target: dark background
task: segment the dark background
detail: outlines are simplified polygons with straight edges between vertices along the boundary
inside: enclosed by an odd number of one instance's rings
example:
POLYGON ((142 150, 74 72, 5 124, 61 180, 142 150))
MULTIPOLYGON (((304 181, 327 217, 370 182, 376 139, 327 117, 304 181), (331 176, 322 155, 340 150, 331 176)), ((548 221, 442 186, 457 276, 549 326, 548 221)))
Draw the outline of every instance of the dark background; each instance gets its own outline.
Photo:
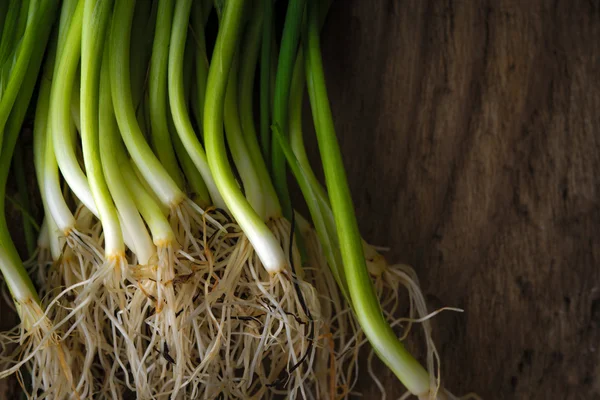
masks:
MULTIPOLYGON (((463 307, 465 313, 442 313, 433 320, 434 334, 440 352, 444 383, 455 395, 474 391, 485 399, 600 399, 599 361, 600 329, 600 102, 600 1, 502 1, 336 0, 323 30, 323 55, 331 102, 362 233, 369 242, 390 247, 389 261, 410 263, 418 272, 431 309, 443 306, 463 307)), ((379 370, 390 399, 405 392, 388 370, 379 370)), ((365 400, 381 397, 364 374, 365 400)), ((3 305, 0 321, 6 329, 15 321, 3 305)), ((17 231, 21 221, 7 203, 17 231)), ((307 142, 315 155, 314 138, 307 142)), ((0 381, 0 398, 9 398, 3 391, 0 381)))

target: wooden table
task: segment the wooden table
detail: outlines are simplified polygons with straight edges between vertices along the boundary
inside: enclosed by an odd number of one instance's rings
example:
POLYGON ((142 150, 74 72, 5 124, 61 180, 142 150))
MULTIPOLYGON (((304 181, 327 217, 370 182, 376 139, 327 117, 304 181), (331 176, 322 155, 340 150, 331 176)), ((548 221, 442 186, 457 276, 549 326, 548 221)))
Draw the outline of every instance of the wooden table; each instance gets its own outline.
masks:
MULTIPOLYGON (((486 399, 600 399, 600 202, 600 1, 442 1, 354 0, 334 2, 323 35, 323 52, 332 106, 363 234, 371 242, 392 247, 389 260, 408 262, 416 268, 431 308, 447 305, 464 308, 464 314, 447 313, 434 318, 435 335, 442 359, 442 375, 447 386, 456 394, 474 391, 486 399)), ((389 395, 404 392, 387 370, 381 370, 389 395)), ((375 389, 366 398, 380 398, 375 389)))

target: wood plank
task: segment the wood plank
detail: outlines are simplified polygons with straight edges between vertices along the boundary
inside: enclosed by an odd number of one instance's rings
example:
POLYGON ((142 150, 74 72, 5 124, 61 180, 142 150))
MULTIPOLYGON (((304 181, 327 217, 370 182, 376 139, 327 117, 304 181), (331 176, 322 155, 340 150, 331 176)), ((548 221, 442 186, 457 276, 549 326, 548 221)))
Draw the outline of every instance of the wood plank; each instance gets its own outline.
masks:
MULTIPOLYGON (((435 319, 434 329, 442 360, 442 375, 447 385, 456 395, 472 391, 487 399, 600 399, 600 387, 597 349, 600 337, 600 178, 600 4, 595 1, 373 1, 335 1, 323 34, 323 54, 332 106, 362 230, 369 241, 392 247, 389 260, 408 262, 417 269, 432 307, 457 306, 465 310, 464 314, 443 314, 435 319)), ((388 371, 380 370, 389 398, 396 398, 404 391, 388 371)), ((380 398, 379 392, 373 387, 364 398, 380 398)))

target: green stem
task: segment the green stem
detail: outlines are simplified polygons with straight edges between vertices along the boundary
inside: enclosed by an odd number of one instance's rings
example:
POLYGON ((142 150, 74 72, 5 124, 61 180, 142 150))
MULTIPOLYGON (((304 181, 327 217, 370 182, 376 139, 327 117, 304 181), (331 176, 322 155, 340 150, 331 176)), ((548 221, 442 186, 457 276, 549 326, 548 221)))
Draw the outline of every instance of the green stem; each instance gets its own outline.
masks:
POLYGON ((264 220, 266 220, 265 205, 263 194, 263 189, 249 152, 246 147, 242 130, 238 106, 237 91, 239 61, 239 57, 235 56, 231 67, 229 73, 224 106, 224 122, 227 141, 234 163, 241 178, 246 198, 249 203, 257 214, 264 220))
POLYGON ((171 140, 167 118, 167 70, 172 17, 173 16, 174 0, 159 0, 151 62, 149 80, 149 89, 151 133, 154 148, 159 159, 179 187, 183 187, 184 183, 171 140))
POLYGON ((206 202, 210 197, 208 190, 200 172, 196 167, 176 132, 169 110, 169 126, 172 137, 174 147, 180 164, 186 178, 186 182, 192 199, 202 208, 206 208, 211 205, 210 201, 206 202))
POLYGON ((36 239, 31 216, 28 211, 31 209, 29 198, 29 193, 25 171, 24 164, 24 155, 20 144, 17 144, 14 151, 13 164, 12 168, 14 172, 18 190, 19 206, 22 216, 23 229, 27 250, 27 254, 30 255, 35 251, 36 243, 36 239))
POLYGON ((54 150, 59 167, 70 188, 86 207, 96 215, 99 214, 86 176, 81 168, 76 154, 75 135, 72 130, 71 105, 71 98, 81 54, 81 45, 83 21, 84 1, 80 1, 72 18, 71 23, 62 52, 56 63, 57 67, 53 81, 50 106, 50 116, 54 150))
POLYGON ((210 194, 213 204, 222 208, 226 207, 218 190, 211 172, 205 152, 193 128, 186 106, 183 73, 183 65, 188 28, 190 17, 192 0, 179 0, 176 5, 171 37, 169 56, 168 83, 171 112, 177 133, 193 162, 201 174, 210 194))
MULTIPOLYGON (((47 52, 44 68, 40 78, 40 81, 35 109, 35 117, 33 129, 33 143, 34 163, 37 181, 40 192, 49 238, 52 257, 55 260, 59 258, 61 253, 59 241, 59 237, 61 234, 51 213, 45 187, 45 156, 47 145, 47 132, 49 129, 49 108, 52 80, 57 48, 57 34, 53 34, 47 52)), ((62 7, 61 16, 65 11, 65 6, 62 7)))
MULTIPOLYGON (((153 1, 134 1, 135 4, 133 16, 131 20, 130 49, 130 76, 132 99, 137 115, 143 115, 143 110, 144 98, 147 92, 146 87, 148 82, 149 70, 149 62, 151 58, 155 24, 155 16, 156 12, 153 1)), ((143 127, 142 132, 147 133, 147 128, 143 127)), ((145 125, 145 119, 142 124, 145 125)))
POLYGON ((105 48, 101 74, 99 104, 100 129, 103 133, 99 139, 101 163, 106 182, 120 218, 123 231, 128 232, 132 240, 131 250, 135 253, 140 264, 147 264, 156 251, 147 229, 139 213, 134 200, 135 196, 130 193, 128 188, 129 182, 123 177, 118 155, 125 152, 118 129, 114 114, 111 92, 109 70, 108 66, 109 62, 108 49, 105 48))
POLYGON ((126 159, 124 151, 118 153, 120 159, 118 165, 125 180, 127 181, 129 193, 135 204, 152 233, 153 240, 155 245, 165 247, 173 243, 175 239, 175 235, 167 218, 162 212, 160 207, 148 193, 137 177, 130 162, 126 159))
POLYGON ((38 0, 30 1, 32 0, 23 0, 21 3, 21 11, 19 15, 14 35, 14 43, 17 43, 21 40, 26 28, 28 22, 32 22, 29 19, 35 11, 35 10, 38 5, 38 0))
POLYGON ((271 64, 272 60, 271 52, 273 24, 273 0, 262 0, 262 6, 264 10, 264 22, 262 26, 261 60, 260 67, 260 138, 263 157, 266 163, 270 163, 271 149, 270 150, 271 142, 271 118, 271 100, 272 96, 271 89, 271 64))
POLYGON ((303 49, 300 49, 295 64, 290 92, 289 117, 289 133, 290 143, 294 153, 306 174, 306 177, 319 201, 328 204, 329 202, 326 192, 316 176, 310 164, 306 151, 303 138, 302 123, 302 113, 303 97, 305 86, 305 62, 303 49))
POLYGON ((36 39, 33 43, 32 56, 25 68, 23 84, 16 96, 13 109, 6 123, 6 137, 0 153, 0 159, 4 160, 0 164, 0 268, 21 318, 21 305, 29 301, 40 302, 39 298, 31 280, 28 276, 12 240, 8 228, 5 212, 6 185, 9 173, 10 163, 26 112, 33 93, 44 52, 53 22, 56 9, 56 4, 48 2, 43 17, 44 23, 36 33, 36 39))
POLYGON ((209 72, 204 118, 204 129, 208 160, 216 180, 219 190, 234 216, 250 241, 266 269, 273 273, 281 271, 287 263, 284 253, 275 237, 257 213, 252 208, 237 185, 236 181, 228 161, 223 134, 223 119, 225 96, 229 73, 237 47, 242 28, 244 1, 240 0, 229 0, 225 6, 209 72))
MULTIPOLYGON (((72 19, 75 12, 79 3, 79 0, 63 0, 61 6, 61 10, 60 19, 58 24, 58 28, 57 49, 56 58, 59 59, 62 55, 63 50, 66 43, 66 39, 70 29, 72 19)), ((55 69, 57 66, 55 63, 55 69)), ((54 73, 54 70, 50 72, 54 73)))
POLYGON ((337 237, 335 223, 332 217, 331 210, 320 202, 305 168, 295 155, 290 145, 277 125, 272 127, 274 135, 282 149, 287 160, 291 170, 299 185, 310 212, 318 236, 329 266, 337 283, 346 299, 351 305, 351 300, 348 291, 347 283, 345 277, 337 237))
MULTIPOLYGON (((291 0, 287 10, 278 63, 275 86, 273 119, 274 124, 285 130, 287 129, 288 117, 288 110, 289 90, 293 71, 293 67, 297 52, 306 0, 291 0)), ((282 150, 277 146, 272 144, 271 154, 272 158, 272 172, 277 193, 282 206, 284 216, 290 221, 293 213, 287 182, 285 157, 282 150)))
POLYGON ((185 195, 166 171, 146 141, 137 121, 131 90, 130 65, 129 59, 132 19, 136 1, 117 1, 114 10, 110 36, 110 78, 112 95, 117 122, 124 142, 129 153, 153 191, 165 206, 172 207, 180 204, 183 200, 185 195))
MULTIPOLYGON (((30 9, 25 32, 21 41, 16 48, 16 57, 13 65, 11 69, 10 76, 4 87, 0 101, 0 149, 2 145, 6 123, 25 78, 34 49, 37 48, 37 41, 41 40, 40 33, 45 28, 44 25, 52 24, 49 16, 55 12, 51 11, 56 7, 56 0, 32 0, 29 6, 30 9)), ((47 37, 42 39, 47 41, 47 37)))
POLYGON ((407 351, 385 319, 373 287, 365 262, 361 239, 343 164, 341 153, 336 137, 327 93, 320 52, 319 33, 319 3, 311 0, 308 25, 307 46, 307 78, 312 110, 319 123, 316 127, 317 137, 325 174, 327 186, 336 223, 343 262, 350 295, 358 321, 377 354, 411 392, 416 395, 426 395, 429 390, 429 380, 427 372, 407 351))
POLYGON ((281 208, 266 164, 262 156, 255 126, 253 105, 255 72, 261 45, 261 35, 263 31, 263 8, 256 5, 248 27, 245 34, 245 39, 241 47, 241 56, 239 78, 239 109, 240 121, 246 146, 259 179, 265 204, 265 213, 266 219, 281 217, 281 208))
MULTIPOLYGON (((55 51, 55 57, 48 57, 44 71, 45 80, 42 81, 36 109, 36 121, 38 117, 46 120, 47 124, 35 124, 34 129, 34 135, 39 138, 36 140, 38 180, 41 187, 42 197, 45 202, 45 213, 51 216, 51 222, 47 225, 53 229, 51 238, 57 246, 56 235, 67 236, 75 224, 75 219, 64 199, 58 171, 58 167, 54 151, 52 128, 53 123, 50 112, 50 102, 53 79, 60 74, 58 62, 63 53, 66 46, 72 20, 80 0, 67 0, 62 4, 60 19, 60 23, 55 51), (48 101, 44 99, 46 87, 48 91, 48 101)), ((56 247, 53 247, 53 257, 57 259, 56 247)))
MULTIPOLYGON (((194 2, 192 12, 190 31, 193 37, 194 49, 194 55, 195 77, 193 81, 192 106, 195 118, 201 135, 203 135, 202 126, 205 98, 206 86, 206 82, 208 74, 209 65, 206 47, 206 42, 204 29, 205 21, 205 17, 202 5, 198 2, 194 2)), ((208 1, 208 5, 212 5, 212 1, 208 1)))
POLYGON ((113 202, 103 174, 99 141, 99 122, 98 118, 99 102, 100 69, 102 62, 103 49, 112 9, 112 0, 85 0, 82 37, 81 82, 81 134, 83 155, 86 171, 93 197, 99 213, 105 239, 105 252, 107 256, 113 256, 124 253, 124 246, 122 233, 116 209, 113 202))
POLYGON ((7 2, 2 2, 3 6, 6 7, 5 16, 3 20, 2 36, 0 36, 0 67, 3 67, 9 55, 13 48, 13 38, 16 33, 16 26, 19 20, 19 15, 22 5, 20 1, 16 0, 10 0, 7 2))

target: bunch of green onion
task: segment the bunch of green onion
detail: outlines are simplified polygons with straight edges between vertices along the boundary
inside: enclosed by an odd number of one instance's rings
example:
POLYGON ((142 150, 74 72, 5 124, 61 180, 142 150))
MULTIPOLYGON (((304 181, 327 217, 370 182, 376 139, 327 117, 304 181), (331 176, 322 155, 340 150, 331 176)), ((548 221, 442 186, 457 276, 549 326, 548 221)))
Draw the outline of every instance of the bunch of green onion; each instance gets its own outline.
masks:
MULTIPOLYGON (((391 266, 359 233, 330 108, 321 57, 319 33, 330 1, 292 0, 288 2, 228 0, 62 0, 6 0, 0 6, 0 266, 21 324, 0 336, 0 378, 15 374, 29 399, 137 398, 141 399, 346 398, 356 393, 362 349, 366 343, 412 394, 423 399, 453 398, 441 385, 438 355, 431 337, 428 312, 414 271, 406 265, 391 266), (6 185, 15 151, 28 108, 33 112, 33 153, 36 176, 44 213, 34 258, 24 264, 10 236, 5 217, 6 185), (302 120, 303 94, 307 88, 326 184, 322 186, 311 167, 304 143, 302 120), (417 321, 422 326, 427 350, 425 369, 401 343, 417 321), (299 186, 311 217, 301 215, 289 194, 287 168, 299 186), (408 292, 409 316, 397 319, 402 287, 408 292), (274 22, 281 15, 282 29, 274 22)), ((369 373, 386 395, 367 357, 369 373)))

